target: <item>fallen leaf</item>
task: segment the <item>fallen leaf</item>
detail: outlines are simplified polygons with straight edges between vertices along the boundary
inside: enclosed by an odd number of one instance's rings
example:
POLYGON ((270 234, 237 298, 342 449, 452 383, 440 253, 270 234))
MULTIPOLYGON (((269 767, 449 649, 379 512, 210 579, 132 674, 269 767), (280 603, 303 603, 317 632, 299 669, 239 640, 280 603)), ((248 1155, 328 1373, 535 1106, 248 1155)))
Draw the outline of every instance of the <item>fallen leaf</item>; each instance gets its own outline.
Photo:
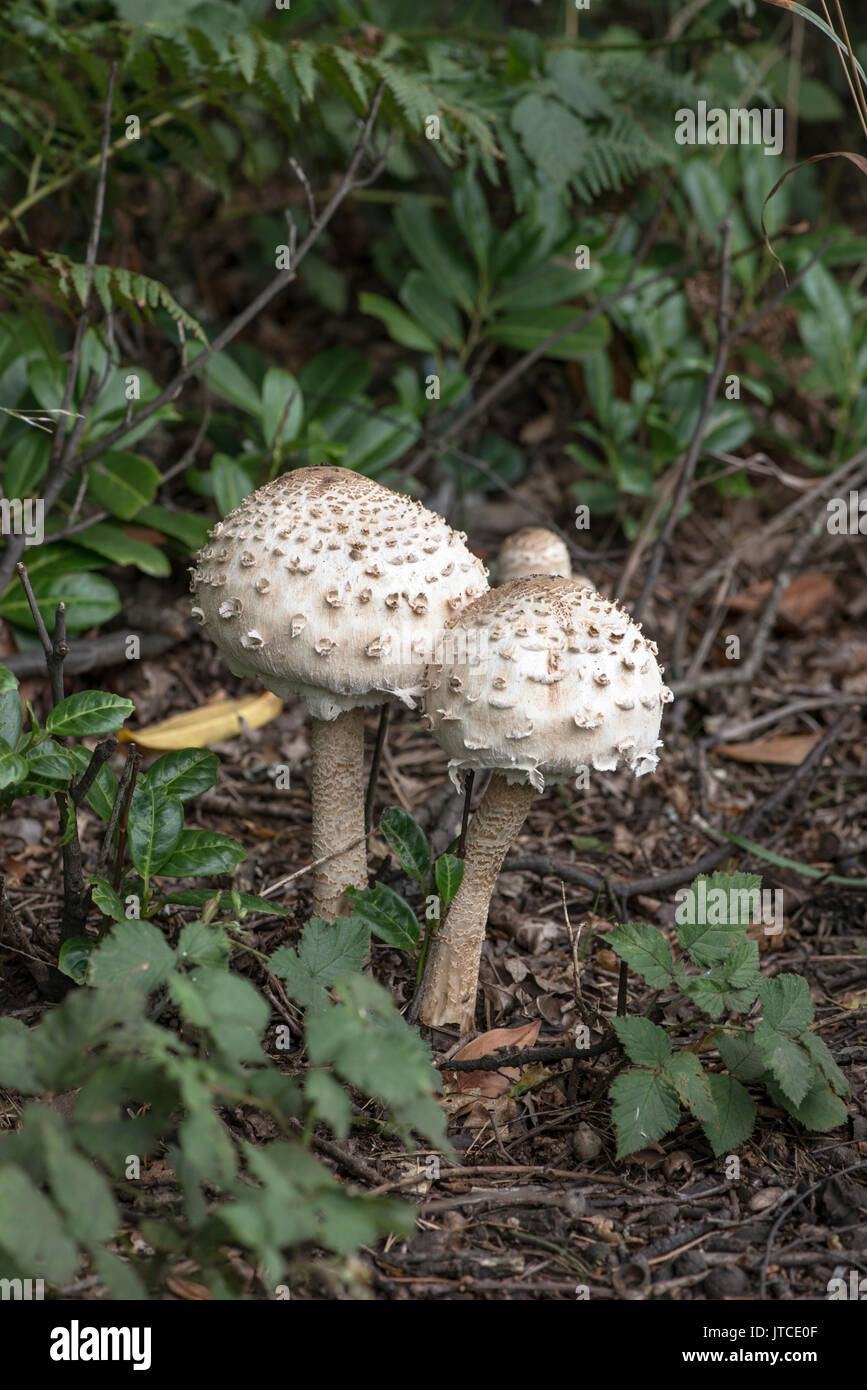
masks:
POLYGON ((167 1288, 179 1298, 188 1301, 210 1301, 213 1297, 209 1289, 202 1284, 175 1276, 169 1276, 166 1281, 167 1288))
MULTIPOLYGON (((779 616, 800 627, 822 610, 832 605, 836 596, 835 586, 831 577, 819 571, 807 571, 795 579, 784 592, 779 608, 779 616)), ((731 610, 752 613, 763 605, 773 586, 773 581, 768 580, 752 586, 728 600, 728 606, 731 610)))
POLYGON ((544 413, 526 422, 519 432, 519 439, 521 443, 531 445, 537 444, 551 437, 556 428, 553 416, 549 413, 544 413))
POLYGON ((764 763, 797 766, 801 764, 819 740, 820 734, 783 735, 761 740, 742 743, 738 742, 717 744, 712 747, 712 752, 737 761, 747 763, 764 763))
POLYGON ((202 748, 240 735, 244 727, 259 728, 274 719, 283 710, 283 702, 269 690, 255 695, 209 703, 156 724, 136 730, 123 728, 117 733, 120 742, 133 743, 147 751, 177 750, 192 747, 202 748))
MULTIPOLYGON (((470 1060, 493 1053, 499 1048, 531 1047, 535 1044, 541 1025, 541 1018, 516 1028, 491 1030, 470 1041, 451 1060, 470 1060)), ((505 1094, 520 1075, 520 1068, 505 1067, 497 1071, 461 1071, 453 1074, 458 1091, 474 1090, 483 1098, 495 1098, 505 1094)), ((448 1070, 447 1063, 444 1072, 448 1070)))

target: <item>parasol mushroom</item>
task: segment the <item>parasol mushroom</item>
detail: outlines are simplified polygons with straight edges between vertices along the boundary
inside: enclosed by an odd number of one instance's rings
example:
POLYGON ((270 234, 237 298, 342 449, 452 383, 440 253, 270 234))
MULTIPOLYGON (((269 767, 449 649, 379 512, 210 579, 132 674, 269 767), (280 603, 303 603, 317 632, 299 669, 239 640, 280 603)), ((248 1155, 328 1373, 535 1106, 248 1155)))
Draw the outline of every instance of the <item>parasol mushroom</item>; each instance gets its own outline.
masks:
MULTIPOLYGON (((546 527, 523 527, 508 536, 501 545, 497 561, 498 584, 502 584, 511 580, 538 575, 573 577, 569 550, 560 536, 546 527)), ((575 575, 574 580, 591 589, 595 586, 582 575, 575 575)))
POLYGON ((346 886, 366 887, 363 762, 364 709, 396 698, 412 707, 444 624, 487 587, 485 568, 446 522, 416 501, 346 468, 324 466, 292 470, 251 494, 213 528, 192 572, 193 610, 237 676, 253 676, 281 697, 304 697, 312 717, 312 788, 313 910, 333 922, 346 886))
POLYGON ((480 960, 490 899, 504 858, 523 823, 533 799, 549 783, 577 777, 583 787, 590 771, 609 772, 624 763, 637 777, 656 769, 662 706, 672 699, 656 660, 657 648, 616 604, 569 578, 536 577, 511 581, 481 596, 457 615, 444 635, 465 638, 444 645, 444 652, 470 652, 470 660, 444 659, 430 666, 424 706, 435 738, 450 756, 449 772, 456 784, 465 771, 491 770, 490 783, 469 828, 462 883, 434 940, 424 979, 419 1016, 428 1025, 458 1024, 462 1034, 472 1029, 480 960))

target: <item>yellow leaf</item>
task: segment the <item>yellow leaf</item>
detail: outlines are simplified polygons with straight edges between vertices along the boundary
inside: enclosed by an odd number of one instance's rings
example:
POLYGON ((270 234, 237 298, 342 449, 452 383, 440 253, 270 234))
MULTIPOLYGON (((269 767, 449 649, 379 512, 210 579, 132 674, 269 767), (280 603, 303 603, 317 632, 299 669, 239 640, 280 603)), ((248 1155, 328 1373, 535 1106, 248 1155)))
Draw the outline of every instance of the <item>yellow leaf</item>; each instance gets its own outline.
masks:
POLYGON ((283 701, 271 692, 265 691, 258 694, 207 704, 164 721, 138 730, 120 729, 118 736, 121 742, 132 742, 146 751, 167 751, 193 747, 206 747, 241 734, 244 727, 259 728, 280 714, 283 708, 283 701))

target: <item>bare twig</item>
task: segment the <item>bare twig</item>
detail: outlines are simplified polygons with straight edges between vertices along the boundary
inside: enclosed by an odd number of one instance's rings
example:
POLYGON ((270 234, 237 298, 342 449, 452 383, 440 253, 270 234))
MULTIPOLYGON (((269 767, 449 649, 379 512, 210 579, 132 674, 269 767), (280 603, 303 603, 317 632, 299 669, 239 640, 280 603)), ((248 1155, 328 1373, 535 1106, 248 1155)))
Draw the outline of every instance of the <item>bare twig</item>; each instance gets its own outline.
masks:
POLYGON ((72 783, 70 790, 74 805, 78 807, 87 795, 102 767, 107 763, 114 753, 118 745, 117 737, 110 737, 98 743, 93 751, 88 766, 77 781, 72 783))
POLYGON ((127 753, 124 765, 119 781, 116 795, 96 865, 96 875, 103 878, 109 863, 115 830, 119 817, 127 799, 127 789, 139 755, 135 744, 130 744, 127 749, 127 753))

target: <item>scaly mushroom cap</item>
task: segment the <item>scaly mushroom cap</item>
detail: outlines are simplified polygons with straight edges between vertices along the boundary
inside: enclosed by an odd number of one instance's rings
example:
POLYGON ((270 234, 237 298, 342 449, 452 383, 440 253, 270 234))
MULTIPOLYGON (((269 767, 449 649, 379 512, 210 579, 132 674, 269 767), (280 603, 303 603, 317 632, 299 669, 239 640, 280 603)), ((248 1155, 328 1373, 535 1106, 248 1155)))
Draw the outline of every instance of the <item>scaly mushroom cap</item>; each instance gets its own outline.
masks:
POLYGON ((560 781, 590 770, 609 771, 624 763, 638 776, 656 769, 662 706, 674 697, 663 683, 655 646, 620 607, 575 580, 538 576, 513 581, 489 591, 460 612, 444 632, 442 658, 429 667, 425 707, 435 738, 450 756, 449 771, 455 783, 465 770, 498 769, 510 783, 528 782, 540 792, 546 781, 560 781))
POLYGON ((543 527, 524 527, 508 536, 501 545, 498 557, 497 571, 500 584, 513 579, 539 574, 566 577, 570 577, 572 573, 571 561, 568 549, 562 539, 555 533, 543 527))
POLYGON ((420 692, 425 666, 432 658, 436 635, 459 610, 488 587, 481 561, 466 548, 464 536, 418 502, 347 469, 325 466, 293 470, 253 493, 210 531, 210 543, 199 552, 190 585, 196 599, 192 612, 204 624, 235 674, 254 676, 280 696, 303 695, 315 719, 332 720, 343 711, 396 697, 411 705, 420 692))

